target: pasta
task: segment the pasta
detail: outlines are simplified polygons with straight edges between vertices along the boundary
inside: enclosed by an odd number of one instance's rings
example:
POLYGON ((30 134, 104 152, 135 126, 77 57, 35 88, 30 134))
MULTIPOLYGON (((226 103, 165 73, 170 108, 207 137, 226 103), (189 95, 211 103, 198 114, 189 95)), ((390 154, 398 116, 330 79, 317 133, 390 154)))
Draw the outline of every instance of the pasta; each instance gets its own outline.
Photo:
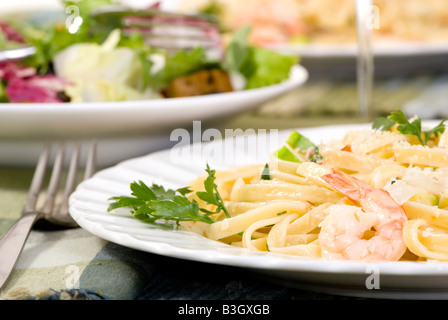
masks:
MULTIPOLYGON (((226 171, 217 171, 215 182, 231 217, 223 217, 214 223, 182 222, 182 228, 199 233, 211 239, 247 249, 292 255, 306 259, 344 259, 370 261, 383 260, 448 261, 448 163, 447 132, 432 136, 425 146, 418 143, 414 136, 397 132, 396 127, 386 131, 365 130, 350 132, 341 140, 322 143, 314 151, 321 155, 318 161, 305 160, 287 161, 272 155, 268 160, 269 178, 262 178, 267 164, 245 166, 226 171)), ((203 177, 198 177, 191 185, 194 191, 201 191, 203 177)), ((290 146, 289 151, 299 153, 303 151, 290 146)), ((202 205, 208 206, 196 198, 202 205)))

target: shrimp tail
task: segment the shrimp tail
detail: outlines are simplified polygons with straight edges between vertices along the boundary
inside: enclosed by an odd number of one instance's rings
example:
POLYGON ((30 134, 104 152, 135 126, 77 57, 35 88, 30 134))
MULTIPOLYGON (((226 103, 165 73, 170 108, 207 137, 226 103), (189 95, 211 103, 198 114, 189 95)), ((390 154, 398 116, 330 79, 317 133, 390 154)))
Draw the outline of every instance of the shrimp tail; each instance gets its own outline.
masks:
POLYGON ((347 174, 333 169, 331 173, 322 176, 323 180, 335 189, 354 201, 359 202, 360 207, 347 205, 331 206, 331 214, 323 221, 319 239, 324 255, 329 257, 335 254, 353 260, 391 260, 396 261, 405 253, 406 246, 402 236, 402 229, 407 217, 402 207, 384 190, 374 188, 365 182, 347 174), (375 230, 375 235, 368 240, 362 239, 364 232, 375 230))
POLYGON ((334 169, 332 169, 332 172, 323 176, 322 175, 322 179, 335 189, 340 192, 354 201, 360 201, 364 196, 365 190, 372 190, 371 186, 361 180, 334 169))

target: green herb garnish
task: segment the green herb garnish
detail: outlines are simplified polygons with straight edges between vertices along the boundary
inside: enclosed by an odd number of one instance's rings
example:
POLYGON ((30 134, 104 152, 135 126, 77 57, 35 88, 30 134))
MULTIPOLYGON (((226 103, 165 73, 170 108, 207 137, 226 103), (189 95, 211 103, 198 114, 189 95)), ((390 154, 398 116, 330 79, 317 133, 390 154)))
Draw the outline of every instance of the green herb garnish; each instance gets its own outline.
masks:
POLYGON ((395 121, 393 121, 387 117, 379 117, 373 122, 372 127, 372 129, 383 131, 389 130, 391 128, 395 125, 395 121))
POLYGON ((266 164, 262 172, 261 177, 262 180, 271 180, 270 171, 269 165, 267 164, 266 164))
POLYGON ((442 120, 438 125, 431 129, 426 131, 422 130, 421 119, 417 117, 410 122, 402 111, 398 109, 397 111, 393 112, 387 117, 380 117, 372 124, 372 128, 375 129, 384 131, 389 129, 396 124, 398 124, 397 129, 400 133, 412 135, 416 136, 420 143, 425 147, 431 137, 438 137, 438 135, 443 133, 445 129, 444 122, 447 120, 442 120))
POLYGON ((207 165, 206 171, 208 174, 208 176, 204 182, 205 191, 199 191, 195 194, 202 200, 208 203, 216 206, 216 211, 212 212, 205 209, 199 209, 203 212, 210 214, 214 214, 219 212, 222 210, 225 214, 228 219, 230 216, 218 191, 217 186, 214 182, 215 178, 215 170, 211 170, 208 164, 207 165))
POLYGON ((302 161, 294 152, 301 154, 305 157, 310 161, 314 162, 318 162, 323 159, 319 152, 319 148, 313 142, 303 135, 293 130, 290 134, 286 142, 286 145, 274 152, 274 156, 281 160, 300 163, 302 161))
POLYGON ((131 208, 131 213, 138 219, 147 223, 156 225, 163 228, 174 229, 178 227, 180 221, 197 221, 211 224, 218 221, 210 216, 223 211, 227 217, 231 217, 228 212, 214 182, 215 178, 215 170, 211 170, 207 164, 207 170, 208 176, 204 182, 205 191, 199 191, 195 194, 205 202, 216 206, 216 211, 211 211, 199 207, 198 201, 187 199, 187 194, 192 193, 191 189, 187 187, 174 190, 170 189, 166 189, 162 186, 154 184, 150 187, 141 181, 131 183, 130 188, 132 192, 130 196, 116 196, 109 199, 113 201, 108 208, 108 212, 120 208, 131 208))
POLYGON ((286 146, 282 146, 282 147, 274 152, 273 155, 277 158, 281 160, 292 162, 301 163, 302 161, 286 146))

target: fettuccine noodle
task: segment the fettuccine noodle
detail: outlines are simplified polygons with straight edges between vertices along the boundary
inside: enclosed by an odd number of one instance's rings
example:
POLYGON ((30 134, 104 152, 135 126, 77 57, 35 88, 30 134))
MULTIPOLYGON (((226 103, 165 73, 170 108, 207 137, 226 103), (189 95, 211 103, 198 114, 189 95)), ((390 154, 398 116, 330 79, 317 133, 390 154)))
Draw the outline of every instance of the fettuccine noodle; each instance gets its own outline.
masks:
MULTIPOLYGON (((319 161, 289 162, 272 156, 268 159, 269 179, 261 179, 265 164, 241 166, 232 170, 216 172, 216 183, 231 217, 227 218, 221 213, 215 215, 219 221, 211 224, 199 222, 183 222, 181 227, 201 234, 208 238, 247 249, 292 255, 303 258, 319 259, 386 260, 405 260, 424 261, 433 260, 448 261, 448 152, 447 145, 448 133, 444 133, 429 140, 426 146, 419 145, 413 136, 401 134, 395 130, 387 131, 362 130, 350 132, 341 140, 324 143, 317 147, 322 157, 319 161), (360 202, 331 183, 328 177, 353 180, 363 186, 360 202), (398 209, 385 206, 382 199, 392 198, 398 209), (369 207, 366 199, 377 203, 369 207), (379 211, 374 216, 369 208, 379 211)), ((204 177, 200 177, 191 184, 194 191, 202 190, 204 177)), ((208 205, 195 198, 203 207, 208 205)))

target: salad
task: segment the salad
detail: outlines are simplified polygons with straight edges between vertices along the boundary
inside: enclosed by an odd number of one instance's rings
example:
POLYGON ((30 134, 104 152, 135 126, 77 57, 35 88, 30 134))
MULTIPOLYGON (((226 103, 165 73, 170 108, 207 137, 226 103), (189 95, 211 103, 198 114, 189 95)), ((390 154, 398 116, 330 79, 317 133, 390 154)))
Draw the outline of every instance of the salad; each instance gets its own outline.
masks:
MULTIPOLYGON (((284 55, 250 44, 248 40, 252 30, 250 26, 242 27, 225 46, 221 44, 221 55, 212 57, 202 45, 189 50, 180 50, 173 52, 149 45, 141 32, 125 32, 121 29, 106 29, 92 18, 92 11, 100 7, 112 5, 112 0, 81 0, 79 1, 63 1, 65 6, 76 5, 82 20, 75 32, 67 27, 65 21, 43 25, 35 25, 31 23, 11 19, 0 21, 0 50, 25 45, 33 45, 37 51, 34 55, 18 61, 0 62, 0 102, 27 103, 52 102, 57 103, 122 101, 182 97, 258 88, 282 82, 288 78, 291 67, 298 62, 298 58, 284 55)), ((147 9, 158 10, 157 5, 147 9)))

